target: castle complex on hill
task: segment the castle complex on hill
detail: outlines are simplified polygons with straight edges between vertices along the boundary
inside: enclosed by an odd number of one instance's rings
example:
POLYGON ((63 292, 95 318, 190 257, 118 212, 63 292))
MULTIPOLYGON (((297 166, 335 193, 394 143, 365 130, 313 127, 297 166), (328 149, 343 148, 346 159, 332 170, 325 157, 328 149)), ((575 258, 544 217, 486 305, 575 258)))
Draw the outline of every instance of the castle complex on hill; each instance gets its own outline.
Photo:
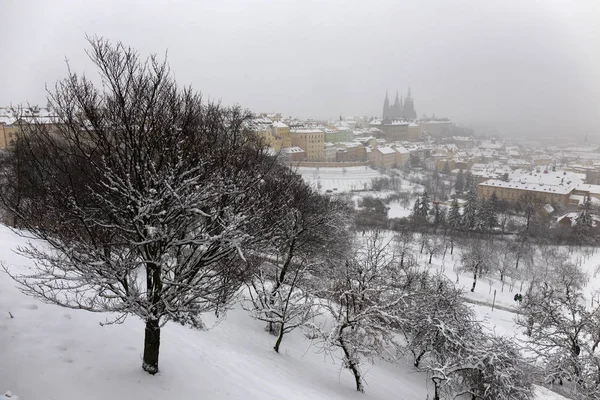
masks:
POLYGON ((417 115, 414 106, 414 101, 411 95, 411 91, 409 87, 406 98, 399 98, 397 91, 394 104, 390 106, 390 104, 387 91, 384 102, 382 118, 392 120, 413 120, 417 118, 417 115))

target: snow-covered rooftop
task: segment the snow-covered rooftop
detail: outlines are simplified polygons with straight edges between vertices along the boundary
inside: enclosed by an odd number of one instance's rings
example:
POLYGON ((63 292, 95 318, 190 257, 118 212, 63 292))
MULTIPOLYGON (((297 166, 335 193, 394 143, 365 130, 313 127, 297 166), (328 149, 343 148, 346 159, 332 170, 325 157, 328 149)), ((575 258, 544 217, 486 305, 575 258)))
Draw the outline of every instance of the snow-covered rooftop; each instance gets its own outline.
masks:
POLYGON ((581 183, 582 184, 577 185, 576 189, 582 191, 588 192, 591 194, 600 194, 600 185, 585 184, 581 183))
POLYGON ((319 133, 323 133, 323 130, 319 129, 295 129, 290 132, 294 133, 311 134, 319 133))
POLYGON ((305 151, 299 147, 295 146, 297 147, 293 147, 283 148, 281 150, 282 152, 288 154, 297 153, 301 153, 305 151))
POLYGON ((535 171, 528 174, 521 175, 507 182, 494 179, 483 182, 479 185, 488 186, 542 192, 546 193, 567 194, 571 193, 576 187, 584 181, 586 175, 576 173, 561 171, 551 171, 535 172, 535 171))
POLYGON ((378 151, 382 154, 393 154, 396 152, 393 148, 389 147, 378 147, 377 150, 378 151))
POLYGON ((409 154, 410 152, 409 150, 402 146, 395 146, 395 150, 400 153, 403 154, 409 154))

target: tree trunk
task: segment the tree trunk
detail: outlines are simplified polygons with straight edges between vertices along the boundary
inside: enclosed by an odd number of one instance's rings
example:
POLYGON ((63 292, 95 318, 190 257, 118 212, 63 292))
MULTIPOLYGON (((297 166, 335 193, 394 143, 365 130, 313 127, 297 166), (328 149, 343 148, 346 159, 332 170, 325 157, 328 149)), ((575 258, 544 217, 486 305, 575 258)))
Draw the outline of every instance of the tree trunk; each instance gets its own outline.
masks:
POLYGON ((429 262, 430 265, 432 263, 432 259, 433 253, 430 253, 429 262))
POLYGON ((160 343, 160 325, 158 319, 150 319, 146 321, 143 360, 143 370, 153 375, 158 372, 159 349, 160 343))
POLYGON ((439 392, 438 387, 438 382, 434 379, 432 379, 434 383, 434 395, 433 400, 440 400, 439 392))
POLYGON ((359 392, 364 393, 364 389, 360 372, 358 369, 358 367, 346 346, 342 338, 340 336, 339 342, 345 356, 345 360, 349 369, 350 369, 354 376, 356 385, 356 390, 359 392))
POLYGON ((414 365, 414 366, 418 368, 421 360, 425 353, 425 351, 422 351, 416 358, 415 356, 414 365))
POLYGON ((474 292, 476 286, 477 280, 477 274, 478 268, 476 267, 474 271, 473 282, 471 290, 471 292, 474 292))
POLYGON ((284 326, 282 323, 279 328, 279 334, 277 340, 275 344, 274 349, 278 354, 279 352, 280 344, 281 344, 284 334, 284 326))
POLYGON ((146 265, 146 280, 148 300, 152 306, 146 319, 145 337, 142 369, 153 375, 158 372, 159 349, 160 343, 160 316, 162 311, 161 307, 162 299, 162 278, 160 265, 149 261, 146 265))
POLYGON ((451 250, 450 254, 453 255, 454 244, 453 239, 452 237, 451 242, 451 250))

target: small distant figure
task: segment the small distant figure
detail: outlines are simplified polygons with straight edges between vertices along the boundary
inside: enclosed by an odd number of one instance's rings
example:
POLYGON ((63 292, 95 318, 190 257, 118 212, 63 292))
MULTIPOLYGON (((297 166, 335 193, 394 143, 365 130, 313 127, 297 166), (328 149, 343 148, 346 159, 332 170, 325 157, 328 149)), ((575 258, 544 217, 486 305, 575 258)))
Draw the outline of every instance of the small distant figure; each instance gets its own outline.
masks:
POLYGON ((514 299, 515 303, 517 301, 522 302, 522 294, 518 293, 519 294, 515 294, 514 299))

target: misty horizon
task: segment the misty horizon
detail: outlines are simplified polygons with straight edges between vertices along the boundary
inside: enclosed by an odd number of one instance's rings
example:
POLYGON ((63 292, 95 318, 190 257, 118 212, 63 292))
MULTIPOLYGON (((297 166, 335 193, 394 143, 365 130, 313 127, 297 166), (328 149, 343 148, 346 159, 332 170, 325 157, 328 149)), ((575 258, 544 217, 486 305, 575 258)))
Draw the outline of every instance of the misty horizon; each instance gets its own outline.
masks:
POLYGON ((44 85, 51 86, 67 74, 66 57, 74 71, 90 73, 92 67, 84 51, 88 47, 84 35, 101 36, 136 48, 142 57, 155 53, 163 56, 167 52, 172 71, 179 85, 191 85, 206 97, 228 104, 239 104, 255 112, 278 112, 283 115, 324 120, 355 116, 380 116, 386 90, 392 102, 397 89, 402 96, 411 87, 417 115, 446 117, 460 124, 493 128, 506 135, 530 135, 534 137, 556 137, 560 136, 600 138, 596 114, 600 106, 600 56, 596 50, 600 44, 600 29, 593 22, 600 19, 600 6, 589 2, 484 2, 454 1, 349 3, 261 2, 182 2, 174 6, 164 3, 93 1, 78 4, 62 1, 42 4, 24 1, 0 4, 8 33, 0 48, 9 59, 0 75, 0 105, 26 103, 46 105, 44 85))

